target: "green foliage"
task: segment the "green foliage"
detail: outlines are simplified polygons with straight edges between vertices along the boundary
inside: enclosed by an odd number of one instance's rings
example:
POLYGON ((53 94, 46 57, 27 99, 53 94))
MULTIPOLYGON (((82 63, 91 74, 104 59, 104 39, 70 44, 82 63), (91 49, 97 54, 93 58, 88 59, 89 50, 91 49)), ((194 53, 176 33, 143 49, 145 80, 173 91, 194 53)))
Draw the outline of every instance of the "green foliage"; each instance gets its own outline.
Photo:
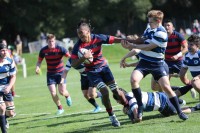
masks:
POLYGON ((164 12, 166 17, 175 18, 188 18, 193 19, 193 17, 198 18, 199 16, 198 9, 199 1, 187 0, 177 0, 173 1, 159 0, 94 0, 30 0, 0 0, 0 38, 4 38, 8 40, 13 42, 15 38, 16 34, 20 34, 24 37, 28 38, 28 41, 32 41, 37 39, 40 32, 42 31, 46 33, 52 33, 56 34, 57 38, 72 37, 76 36, 76 25, 82 17, 83 18, 90 19, 93 23, 95 28, 95 32, 102 33, 114 34, 117 28, 122 29, 124 33, 130 34, 134 32, 132 28, 137 27, 136 32, 142 32, 140 27, 134 26, 136 25, 135 21, 139 21, 139 23, 143 23, 145 20, 147 11, 151 9, 159 9, 164 12), (174 12, 174 7, 176 7, 176 12, 174 12), (183 15, 182 12, 186 12, 183 15))
POLYGON ((95 1, 91 0, 57 0, 59 1, 51 0, 28 0, 30 1, 24 0, 11 0, 9 1, 0 1, 0 12, 3 12, 0 15, 1 20, 0 25, 1 38, 5 38, 8 40, 13 40, 18 33, 24 36, 28 37, 29 40, 33 40, 37 39, 38 35, 42 31, 46 33, 52 33, 56 34, 57 38, 62 38, 67 36, 71 37, 75 36, 76 25, 81 18, 90 19, 95 24, 95 28, 97 32, 101 31, 101 32, 105 31, 111 24, 116 23, 120 23, 124 27, 128 23, 132 23, 126 20, 129 19, 129 15, 133 14, 134 16, 138 17, 142 16, 136 12, 144 14, 149 9, 149 5, 147 6, 148 1, 142 1, 145 6, 141 11, 141 7, 140 2, 132 0, 130 1, 124 2, 121 0, 114 1, 100 0, 95 1), (1 15, 5 13, 7 15, 1 15), (118 22, 114 21, 118 20, 118 22), (6 36, 9 35, 10 37, 6 36), (138 6, 138 8, 135 7, 138 6))

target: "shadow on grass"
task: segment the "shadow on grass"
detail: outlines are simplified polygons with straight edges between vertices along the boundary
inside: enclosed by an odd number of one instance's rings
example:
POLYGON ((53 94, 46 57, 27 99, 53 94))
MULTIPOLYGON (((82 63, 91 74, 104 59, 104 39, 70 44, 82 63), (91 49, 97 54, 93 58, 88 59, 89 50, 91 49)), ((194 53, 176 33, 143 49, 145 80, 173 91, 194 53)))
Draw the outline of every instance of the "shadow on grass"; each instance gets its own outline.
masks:
MULTIPOLYGON (((56 116, 56 115, 44 118, 39 118, 38 120, 38 117, 45 116, 45 115, 32 116, 32 118, 37 118, 35 119, 27 120, 28 121, 14 122, 10 123, 11 126, 24 124, 25 123, 37 122, 44 121, 48 121, 50 119, 65 119, 65 122, 56 123, 48 125, 31 126, 27 127, 28 129, 33 128, 41 127, 45 126, 50 127, 54 127, 62 125, 71 124, 69 123, 83 122, 99 120, 104 119, 108 119, 108 116, 106 112, 105 114, 105 111, 101 111, 103 112, 98 112, 98 114, 102 114, 104 113, 105 115, 105 117, 96 118, 95 113, 88 112, 84 113, 75 113, 70 115, 66 114, 67 115, 62 115, 56 116), (76 120, 70 120, 70 119, 74 118, 77 117, 76 120), (79 117, 81 118, 78 118, 79 117)), ((19 120, 25 120, 28 118, 26 117, 27 118, 22 117, 24 118, 16 118, 19 120)), ((116 110, 115 112, 116 112, 120 110, 116 110)))
MULTIPOLYGON (((130 127, 134 125, 137 126, 141 125, 146 125, 159 124, 156 122, 146 123, 140 123, 132 124, 128 117, 123 114, 116 114, 118 119, 120 122, 122 126, 120 127, 113 127, 106 112, 99 112, 100 116, 93 113, 87 112, 89 113, 78 113, 69 115, 53 116, 45 118, 42 118, 38 119, 38 117, 43 116, 45 115, 40 115, 36 116, 37 119, 28 120, 23 122, 18 122, 10 124, 11 126, 16 125, 22 125, 25 123, 30 123, 30 125, 25 128, 28 129, 33 129, 43 127, 51 127, 55 128, 59 126, 66 126, 69 124, 81 124, 85 122, 92 122, 86 127, 82 127, 80 128, 78 127, 74 129, 71 129, 71 131, 66 131, 66 133, 81 133, 86 132, 88 133, 98 131, 104 131, 109 130, 113 132, 117 131, 119 129, 126 128, 127 126, 131 126, 130 127), (48 123, 33 125, 31 125, 31 122, 38 122, 43 121, 47 121, 50 119, 60 119, 58 120, 63 122, 55 122, 50 124, 48 123), (106 119, 106 122, 99 122, 103 119, 106 119)), ((160 114, 157 114, 153 115, 144 116, 142 121, 146 121, 155 119, 166 118, 160 114)), ((184 122, 182 121, 177 121, 170 120, 166 122, 184 122)), ((122 110, 117 110, 114 112, 118 112, 122 110)))
POLYGON ((187 104, 196 104, 200 102, 198 99, 197 101, 187 102, 187 104))
POLYGON ((16 115, 13 120, 13 118, 7 118, 9 119, 7 120, 12 119, 12 121, 16 121, 30 118, 34 118, 41 117, 49 115, 50 114, 39 114, 41 115, 36 115, 32 116, 32 115, 27 116, 27 115, 22 116, 22 115, 20 116, 16 115))

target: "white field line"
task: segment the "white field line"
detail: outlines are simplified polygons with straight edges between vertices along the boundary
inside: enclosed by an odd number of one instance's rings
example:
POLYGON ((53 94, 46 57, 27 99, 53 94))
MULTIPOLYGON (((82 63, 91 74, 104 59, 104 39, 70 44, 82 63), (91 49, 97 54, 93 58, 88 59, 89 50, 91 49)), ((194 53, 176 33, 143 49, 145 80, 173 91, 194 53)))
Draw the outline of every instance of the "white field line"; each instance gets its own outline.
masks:
POLYGON ((41 115, 48 115, 52 113, 36 113, 24 114, 18 114, 17 112, 17 116, 28 116, 41 115))
MULTIPOLYGON (((62 115, 58 115, 57 117, 57 115, 45 118, 43 120, 55 118, 66 116, 76 115, 81 114, 92 113, 93 110, 86 110, 88 111, 84 111, 72 113, 62 115)), ((17 114, 17 116, 28 116, 43 115, 48 115, 52 114, 47 112, 45 113, 37 113, 23 114, 17 114)), ((122 110, 120 109, 116 107, 123 106, 121 105, 115 105, 117 106, 112 106, 113 108, 117 108, 117 109, 114 110, 122 110)), ((103 109, 99 112, 101 112, 105 111, 105 108, 101 108, 103 109)))

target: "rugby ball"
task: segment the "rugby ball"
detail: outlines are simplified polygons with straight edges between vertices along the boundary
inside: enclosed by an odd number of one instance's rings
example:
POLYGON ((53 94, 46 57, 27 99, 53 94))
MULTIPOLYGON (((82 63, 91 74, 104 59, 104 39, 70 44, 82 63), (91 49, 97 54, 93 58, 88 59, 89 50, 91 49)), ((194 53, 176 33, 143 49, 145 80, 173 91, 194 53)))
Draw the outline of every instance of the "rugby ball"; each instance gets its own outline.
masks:
MULTIPOLYGON (((78 52, 78 57, 80 58, 84 56, 84 55, 88 50, 89 49, 81 48, 78 52)), ((85 59, 84 63, 87 64, 89 64, 93 62, 93 56, 90 57, 86 59, 85 59)))

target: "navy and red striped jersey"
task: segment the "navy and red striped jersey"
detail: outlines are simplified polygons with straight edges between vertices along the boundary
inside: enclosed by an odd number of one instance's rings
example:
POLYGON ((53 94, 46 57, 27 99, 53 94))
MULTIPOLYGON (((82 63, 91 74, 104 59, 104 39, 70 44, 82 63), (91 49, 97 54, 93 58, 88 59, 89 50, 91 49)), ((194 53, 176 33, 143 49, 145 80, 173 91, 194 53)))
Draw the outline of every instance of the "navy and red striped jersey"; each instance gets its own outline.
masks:
POLYGON ((93 62, 90 64, 84 64, 86 68, 86 71, 92 70, 102 67, 100 66, 104 66, 108 64, 107 63, 105 59, 102 55, 102 44, 112 44, 114 41, 114 36, 105 35, 101 34, 91 34, 91 41, 89 43, 85 43, 83 42, 79 39, 76 44, 75 44, 73 49, 71 58, 74 59, 78 59, 78 52, 81 48, 85 48, 89 50, 89 49, 92 50, 93 56, 93 62))
MULTIPOLYGON (((181 51, 181 47, 186 41, 183 36, 183 35, 176 31, 172 31, 174 32, 168 37, 168 41, 167 46, 165 53, 165 60, 170 61, 172 61, 171 57, 177 54, 181 51)), ((180 57, 179 60, 182 60, 182 57, 180 57)))
POLYGON ((65 48, 58 45, 55 46, 55 48, 51 49, 48 48, 48 44, 47 46, 43 47, 40 51, 38 59, 39 62, 43 62, 41 61, 45 58, 47 65, 47 73, 52 74, 58 73, 62 73, 64 70, 64 69, 63 56, 68 57, 70 57, 70 54, 69 53, 65 48))

